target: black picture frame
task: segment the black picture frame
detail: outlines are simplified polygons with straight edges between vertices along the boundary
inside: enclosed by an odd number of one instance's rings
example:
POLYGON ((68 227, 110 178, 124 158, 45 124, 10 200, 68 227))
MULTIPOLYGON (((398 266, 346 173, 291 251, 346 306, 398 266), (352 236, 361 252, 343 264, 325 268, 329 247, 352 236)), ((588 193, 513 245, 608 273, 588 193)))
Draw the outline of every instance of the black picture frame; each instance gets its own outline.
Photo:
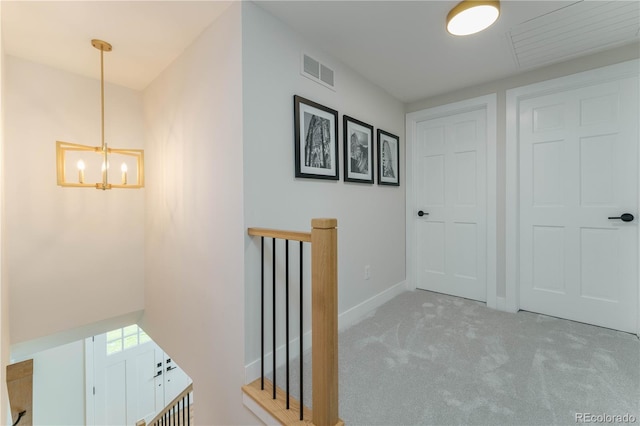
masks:
POLYGON ((372 126, 347 115, 343 115, 343 144, 344 182, 352 182, 373 184, 374 180, 374 134, 372 126))
POLYGON ((295 174, 296 178, 306 178, 338 180, 339 176, 338 129, 338 112, 332 109, 294 94, 295 174))
POLYGON ((377 132, 377 146, 378 168, 378 185, 384 185, 399 186, 400 182, 399 175, 400 175, 399 164, 399 137, 388 132, 378 129, 377 132))

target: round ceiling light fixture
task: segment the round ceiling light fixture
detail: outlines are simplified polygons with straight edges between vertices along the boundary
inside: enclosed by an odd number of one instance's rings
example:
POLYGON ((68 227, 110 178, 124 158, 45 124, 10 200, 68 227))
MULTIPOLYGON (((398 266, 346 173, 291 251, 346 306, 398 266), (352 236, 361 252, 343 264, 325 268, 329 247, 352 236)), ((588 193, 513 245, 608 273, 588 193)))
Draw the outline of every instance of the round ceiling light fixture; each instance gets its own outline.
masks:
POLYGON ((492 25, 498 18, 500 14, 500 4, 498 0, 463 0, 451 10, 447 16, 447 30, 450 34, 461 36, 473 34, 481 31, 492 25))

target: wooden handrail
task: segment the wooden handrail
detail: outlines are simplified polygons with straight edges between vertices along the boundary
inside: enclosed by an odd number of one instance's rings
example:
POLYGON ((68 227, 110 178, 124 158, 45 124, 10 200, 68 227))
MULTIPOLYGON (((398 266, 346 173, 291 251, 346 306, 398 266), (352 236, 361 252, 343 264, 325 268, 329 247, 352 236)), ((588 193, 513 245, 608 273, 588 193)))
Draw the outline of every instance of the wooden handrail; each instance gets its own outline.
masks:
POLYGON ((33 358, 25 361, 6 366, 6 380, 12 418, 13 421, 17 421, 20 416, 19 426, 31 426, 33 422, 33 358), (20 417, 21 412, 25 413, 20 417))
POLYGON ((283 392, 278 389, 276 399, 272 397, 272 384, 265 379, 265 389, 261 390, 260 379, 243 387, 244 392, 284 425, 344 426, 338 415, 338 328, 337 219, 312 219, 311 224, 312 229, 310 233, 257 228, 248 228, 248 235, 307 242, 311 242, 311 254, 312 358, 312 410, 304 409, 304 420, 299 420, 297 412, 299 407, 298 402, 292 399, 291 406, 296 408, 295 412, 285 408, 285 397, 283 392))
MULTIPOLYGON (((193 390, 193 383, 191 383, 177 396, 158 414, 147 424, 143 419, 136 423, 136 426, 140 426, 153 425, 157 422, 162 419, 164 415, 168 412, 181 400, 189 395, 193 390)), ((187 413, 187 416, 190 416, 190 413, 187 413)))
POLYGON ((311 242, 311 233, 307 232, 288 231, 271 229, 263 228, 248 228, 248 235, 253 236, 267 237, 279 239, 283 239, 295 241, 311 242))

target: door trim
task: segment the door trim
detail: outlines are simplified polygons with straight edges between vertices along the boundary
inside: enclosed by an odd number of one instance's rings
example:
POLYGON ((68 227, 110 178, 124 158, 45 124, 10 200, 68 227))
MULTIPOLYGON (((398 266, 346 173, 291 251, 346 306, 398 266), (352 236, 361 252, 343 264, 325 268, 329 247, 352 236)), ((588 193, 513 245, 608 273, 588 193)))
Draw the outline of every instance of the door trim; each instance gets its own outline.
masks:
POLYGON ((85 338, 84 344, 85 352, 85 405, 85 425, 95 425, 95 400, 93 392, 93 388, 95 383, 94 374, 94 352, 93 337, 85 338))
POLYGON ((497 185, 496 155, 497 125, 497 94, 491 94, 406 114, 406 159, 405 163, 407 188, 406 205, 406 216, 407 288, 414 290, 417 286, 417 240, 415 236, 415 218, 417 210, 414 179, 416 143, 416 129, 419 122, 476 110, 486 110, 486 168, 487 172, 486 181, 486 263, 486 304, 491 308, 496 308, 496 286, 497 274, 496 267, 497 263, 496 238, 497 225, 496 221, 497 185))
MULTIPOLYGON (((519 241, 519 159, 518 118, 520 114, 519 107, 521 101, 549 94, 561 92, 632 77, 639 77, 640 60, 629 61, 538 83, 507 90, 506 95, 506 211, 505 219, 506 223, 505 237, 506 251, 506 311, 517 312, 519 308, 519 241)), ((637 335, 640 336, 640 281, 639 284, 639 295, 637 303, 637 335)))

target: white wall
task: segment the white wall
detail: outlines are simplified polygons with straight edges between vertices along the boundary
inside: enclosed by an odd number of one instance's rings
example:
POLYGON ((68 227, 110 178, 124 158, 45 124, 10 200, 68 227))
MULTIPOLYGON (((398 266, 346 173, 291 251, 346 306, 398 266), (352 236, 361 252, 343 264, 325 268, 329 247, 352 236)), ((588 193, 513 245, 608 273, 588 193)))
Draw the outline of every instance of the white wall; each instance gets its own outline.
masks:
MULTIPOLYGON (((329 56, 254 3, 243 1, 244 167, 245 226, 306 231, 310 230, 310 219, 316 217, 333 217, 338 219, 339 283, 339 312, 343 313, 366 300, 405 280, 405 213, 404 150, 404 105, 340 62, 329 56), (293 95, 299 95, 339 111, 339 181, 294 178, 294 142, 293 95), (375 126, 374 133, 378 127, 399 136, 401 148, 400 187, 384 186, 343 182, 343 167, 342 118, 345 114, 375 126), (300 74, 301 55, 303 51, 329 65, 335 72, 336 90, 332 91, 300 74), (371 279, 364 280, 364 265, 371 265, 371 279)), ((260 273, 259 240, 245 237, 247 246, 245 261, 246 287, 245 305, 247 326, 246 345, 246 363, 252 362, 259 357, 259 329, 260 273)))
POLYGON ((243 384, 244 330, 243 212, 242 85, 241 5, 235 2, 172 64, 144 91, 145 126, 147 131, 145 152, 147 172, 145 238, 145 314, 141 326, 194 380, 194 397, 198 401, 197 424, 256 424, 255 420, 242 405, 240 388, 243 384))
POLYGON ((618 48, 526 72, 515 76, 460 90, 426 99, 406 105, 406 112, 408 113, 494 93, 497 93, 497 258, 497 297, 505 297, 505 261, 506 257, 505 238, 505 204, 506 190, 505 173, 506 161, 505 157, 506 143, 506 91, 513 88, 564 76, 592 69, 633 59, 640 57, 640 44, 636 43, 618 48))
POLYGON ((12 362, 18 362, 32 358, 34 363, 33 380, 33 424, 47 426, 59 425, 64 426, 85 425, 85 358, 84 341, 80 340, 69 344, 59 346, 36 353, 29 357, 13 359, 12 362))
MULTIPOLYGON (((10 320, 12 344, 26 341, 143 309, 143 247, 144 190, 123 190, 101 191, 92 189, 64 188, 56 186, 55 141, 59 140, 96 146, 100 145, 100 86, 98 81, 8 56, 5 62, 5 151, 4 156, 5 178, 5 258, 11 295, 10 320)), ((113 147, 143 148, 144 139, 141 96, 139 92, 107 84, 105 90, 106 140, 113 147)))

